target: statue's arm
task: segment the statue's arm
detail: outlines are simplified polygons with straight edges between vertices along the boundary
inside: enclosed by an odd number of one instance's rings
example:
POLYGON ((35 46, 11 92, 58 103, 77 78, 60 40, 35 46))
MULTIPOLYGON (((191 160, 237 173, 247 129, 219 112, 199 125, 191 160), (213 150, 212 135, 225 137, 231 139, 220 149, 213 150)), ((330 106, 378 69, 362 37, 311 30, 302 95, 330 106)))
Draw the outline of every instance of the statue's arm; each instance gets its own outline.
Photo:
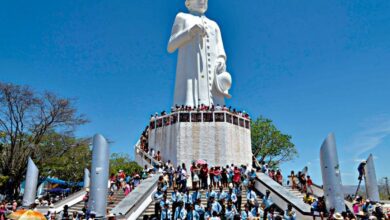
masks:
POLYGON ((215 29, 217 37, 217 44, 218 54, 218 58, 223 59, 226 63, 226 59, 227 59, 224 47, 221 33, 220 29, 216 23, 216 29, 215 29))
POLYGON ((217 24, 214 25, 216 25, 215 29, 216 35, 216 41, 217 45, 216 45, 218 56, 216 61, 217 65, 217 68, 219 72, 223 72, 226 71, 226 59, 227 59, 222 39, 221 32, 217 24))
POLYGON ((186 28, 186 22, 183 14, 179 13, 176 17, 175 20, 170 39, 168 44, 168 48, 167 48, 169 53, 173 53, 175 50, 189 42, 192 38, 190 31, 190 28, 186 28))

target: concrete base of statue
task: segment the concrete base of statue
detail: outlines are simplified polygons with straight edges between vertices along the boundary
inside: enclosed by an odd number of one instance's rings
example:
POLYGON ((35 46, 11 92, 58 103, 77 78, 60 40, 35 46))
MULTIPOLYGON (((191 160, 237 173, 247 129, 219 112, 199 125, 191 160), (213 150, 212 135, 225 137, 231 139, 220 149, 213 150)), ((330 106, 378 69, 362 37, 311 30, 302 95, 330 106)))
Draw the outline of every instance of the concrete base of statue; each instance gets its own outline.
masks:
POLYGON ((174 165, 186 164, 188 170, 192 161, 202 159, 206 161, 212 166, 224 166, 233 164, 238 165, 251 165, 252 158, 251 145, 250 122, 248 119, 226 112, 183 112, 179 113, 175 113, 157 119, 150 124, 151 129, 149 133, 149 149, 154 149, 155 152, 160 151, 164 161, 171 160, 174 165))

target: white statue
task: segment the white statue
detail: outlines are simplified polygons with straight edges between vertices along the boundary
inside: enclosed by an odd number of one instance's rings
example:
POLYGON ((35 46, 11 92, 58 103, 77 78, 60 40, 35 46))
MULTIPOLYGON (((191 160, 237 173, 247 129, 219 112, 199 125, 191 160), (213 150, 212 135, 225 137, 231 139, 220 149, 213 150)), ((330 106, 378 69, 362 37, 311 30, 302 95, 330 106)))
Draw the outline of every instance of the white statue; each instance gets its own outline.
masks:
POLYGON ((231 98, 227 91, 230 89, 232 80, 230 75, 226 70, 226 56, 219 27, 217 23, 207 18, 204 14, 207 10, 208 4, 208 0, 186 0, 185 4, 190 13, 180 13, 176 16, 170 39, 168 45, 168 51, 172 53, 179 49, 178 56, 175 88, 174 101, 173 105, 185 105, 195 107, 202 104, 209 106, 213 105, 224 105, 224 98, 231 98))

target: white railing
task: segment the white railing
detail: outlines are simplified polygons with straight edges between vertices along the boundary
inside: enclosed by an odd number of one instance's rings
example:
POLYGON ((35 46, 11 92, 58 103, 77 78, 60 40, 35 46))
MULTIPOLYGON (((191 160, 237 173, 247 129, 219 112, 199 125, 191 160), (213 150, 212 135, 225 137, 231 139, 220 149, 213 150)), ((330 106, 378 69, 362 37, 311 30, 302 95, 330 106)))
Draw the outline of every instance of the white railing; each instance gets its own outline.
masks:
POLYGON ((220 111, 181 111, 175 112, 165 115, 156 117, 151 119, 149 126, 151 130, 156 128, 168 126, 176 123, 187 122, 195 122, 193 123, 199 122, 203 123, 204 122, 227 122, 245 128, 250 129, 250 119, 227 111, 222 110, 220 111))
POLYGON ((141 149, 140 144, 140 140, 138 140, 135 146, 135 152, 137 157, 137 154, 140 158, 148 163, 148 165, 154 165, 152 164, 161 165, 161 162, 156 160, 157 159, 155 159, 150 155, 143 150, 141 149), (146 160, 149 159, 150 161, 150 163, 146 160))

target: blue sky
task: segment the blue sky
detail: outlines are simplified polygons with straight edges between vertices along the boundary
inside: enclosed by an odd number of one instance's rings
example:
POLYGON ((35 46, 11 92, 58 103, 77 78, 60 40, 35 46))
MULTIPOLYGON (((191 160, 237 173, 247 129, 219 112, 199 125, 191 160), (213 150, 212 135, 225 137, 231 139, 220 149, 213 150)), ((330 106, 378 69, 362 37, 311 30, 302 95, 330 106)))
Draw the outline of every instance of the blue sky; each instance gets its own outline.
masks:
MULTIPOLYGON (((356 170, 357 162, 371 153, 375 154, 378 177, 389 176, 390 134, 390 1, 385 0, 369 1, 312 1, 210 0, 207 16, 219 22, 228 58, 228 69, 233 77, 232 99, 227 102, 238 108, 246 110, 254 117, 261 115, 272 119, 283 132, 291 134, 300 154, 299 158, 282 166, 285 172, 308 165, 316 183, 321 180, 319 165, 319 149, 323 140, 329 132, 335 132, 344 184, 356 184, 356 170)), ((167 43, 175 15, 185 9, 183 0, 123 1, 112 0, 108 1, 19 1, 3 2, 0 12, 0 81, 29 85, 39 91, 50 90, 62 96, 77 98, 77 107, 93 122, 80 128, 77 134, 81 136, 91 136, 99 131, 113 141, 112 151, 133 154, 132 148, 152 113, 169 108, 172 103, 176 61, 176 55, 168 54, 166 50, 167 43)))

